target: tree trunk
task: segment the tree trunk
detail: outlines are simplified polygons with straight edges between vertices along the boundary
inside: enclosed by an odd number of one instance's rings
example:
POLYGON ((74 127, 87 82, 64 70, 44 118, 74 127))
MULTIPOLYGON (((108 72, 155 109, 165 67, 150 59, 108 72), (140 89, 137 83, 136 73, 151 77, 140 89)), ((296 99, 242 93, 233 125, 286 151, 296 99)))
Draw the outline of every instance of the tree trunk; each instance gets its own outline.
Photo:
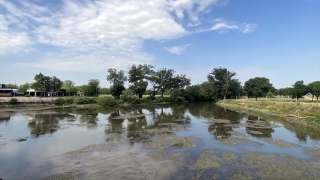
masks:
POLYGON ((257 101, 257 97, 255 97, 255 101, 257 101))
POLYGON ((139 94, 139 98, 142 98, 143 95, 141 94, 139 94))

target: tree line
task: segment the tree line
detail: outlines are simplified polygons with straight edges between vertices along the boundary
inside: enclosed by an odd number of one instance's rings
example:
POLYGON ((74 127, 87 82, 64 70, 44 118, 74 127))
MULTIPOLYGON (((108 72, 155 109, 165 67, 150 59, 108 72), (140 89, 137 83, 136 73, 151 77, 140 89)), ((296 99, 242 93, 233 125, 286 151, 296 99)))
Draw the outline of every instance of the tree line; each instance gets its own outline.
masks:
POLYGON ((37 90, 45 92, 58 91, 68 92, 75 95, 77 91, 81 91, 87 96, 96 96, 100 94, 110 94, 118 99, 124 94, 133 94, 138 98, 142 98, 142 95, 149 94, 152 99, 159 93, 162 98, 165 93, 169 93, 174 101, 216 101, 220 99, 224 99, 235 98, 241 96, 251 97, 257 99, 259 97, 271 97, 275 95, 287 95, 298 100, 308 93, 312 93, 312 101, 316 96, 317 102, 320 95, 320 81, 315 81, 305 85, 303 80, 295 82, 291 87, 275 89, 269 79, 264 77, 257 77, 247 80, 242 87, 240 80, 236 79, 236 73, 222 67, 215 68, 208 73, 206 81, 196 85, 191 85, 191 79, 187 78, 185 74, 176 74, 175 70, 164 68, 156 70, 154 66, 147 64, 140 64, 138 65, 133 65, 129 67, 127 72, 111 68, 107 70, 106 80, 112 84, 109 88, 101 88, 99 79, 90 79, 87 84, 81 86, 77 86, 70 80, 61 81, 60 79, 54 76, 45 76, 41 73, 35 75, 33 83, 25 83, 19 87, 19 92, 26 92, 28 88, 33 88, 37 90), (128 89, 124 86, 127 81, 129 85, 128 89))

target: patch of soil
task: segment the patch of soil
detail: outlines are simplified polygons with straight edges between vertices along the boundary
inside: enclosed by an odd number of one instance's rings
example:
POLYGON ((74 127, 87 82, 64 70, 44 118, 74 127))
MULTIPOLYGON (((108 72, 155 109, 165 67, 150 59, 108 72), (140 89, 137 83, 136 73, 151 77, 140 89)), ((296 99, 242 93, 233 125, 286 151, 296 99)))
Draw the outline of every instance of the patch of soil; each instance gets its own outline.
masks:
POLYGON ((282 140, 281 139, 267 138, 260 138, 260 140, 267 142, 267 143, 275 145, 281 147, 285 148, 289 147, 287 148, 293 147, 297 147, 297 145, 295 144, 290 143, 282 140))
POLYGON ((177 147, 181 148, 188 147, 195 147, 194 143, 194 139, 189 137, 176 137, 171 135, 165 134, 161 134, 161 135, 157 137, 152 141, 147 143, 146 146, 148 148, 160 148, 177 147))
POLYGON ((213 155, 218 152, 216 151, 211 150, 208 150, 201 152, 199 155, 197 162, 194 163, 190 166, 189 167, 190 170, 203 170, 207 169, 216 168, 220 167, 220 164, 218 158, 213 155))
POLYGON ((309 148, 306 150, 306 154, 307 153, 313 157, 313 158, 319 162, 320 162, 320 148, 309 148))
POLYGON ((220 144, 223 144, 232 146, 247 145, 261 146, 262 144, 259 143, 245 138, 235 137, 228 137, 230 138, 222 139, 220 142, 220 144))

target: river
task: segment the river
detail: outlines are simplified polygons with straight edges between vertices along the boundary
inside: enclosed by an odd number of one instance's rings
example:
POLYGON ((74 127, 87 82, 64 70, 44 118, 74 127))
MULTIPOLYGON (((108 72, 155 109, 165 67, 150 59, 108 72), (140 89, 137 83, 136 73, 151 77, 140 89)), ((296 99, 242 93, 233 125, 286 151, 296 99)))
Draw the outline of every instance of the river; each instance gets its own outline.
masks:
POLYGON ((138 106, 92 109, 81 109, 73 108, 67 109, 59 108, 44 110, 34 110, 22 109, 0 113, 0 176, 3 180, 12 179, 227 179, 302 179, 318 179, 320 175, 320 132, 315 132, 299 125, 293 124, 281 118, 266 116, 256 116, 228 110, 211 103, 186 103, 181 104, 138 106))

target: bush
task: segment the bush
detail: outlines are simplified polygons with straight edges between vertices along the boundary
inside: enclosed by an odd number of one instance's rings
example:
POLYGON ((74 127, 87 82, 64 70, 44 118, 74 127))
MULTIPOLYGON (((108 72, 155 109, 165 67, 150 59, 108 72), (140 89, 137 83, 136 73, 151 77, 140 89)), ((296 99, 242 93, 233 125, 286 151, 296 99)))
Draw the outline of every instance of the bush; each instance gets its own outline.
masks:
POLYGON ((180 96, 177 97, 173 100, 178 103, 183 103, 185 100, 185 98, 180 96))
POLYGON ((25 97, 31 97, 31 95, 30 94, 26 94, 26 95, 23 96, 25 97))
POLYGON ((118 104, 118 102, 115 98, 106 96, 100 96, 98 99, 98 104, 103 107, 108 107, 117 106, 118 104))
POLYGON ((74 102, 74 98, 70 97, 72 98, 69 98, 65 99, 65 104, 70 105, 68 104, 73 104, 74 102))
POLYGON ((17 103, 18 101, 18 99, 14 98, 12 98, 7 102, 11 105, 13 105, 17 103))
POLYGON ((88 104, 96 104, 98 100, 98 97, 91 97, 93 98, 88 98, 88 104))
POLYGON ((58 106, 63 106, 61 105, 65 104, 65 99, 63 98, 59 98, 55 100, 54 103, 54 104, 58 106))
POLYGON ((88 98, 84 97, 78 97, 74 99, 74 103, 77 104, 88 104, 88 100, 89 102, 88 98))

